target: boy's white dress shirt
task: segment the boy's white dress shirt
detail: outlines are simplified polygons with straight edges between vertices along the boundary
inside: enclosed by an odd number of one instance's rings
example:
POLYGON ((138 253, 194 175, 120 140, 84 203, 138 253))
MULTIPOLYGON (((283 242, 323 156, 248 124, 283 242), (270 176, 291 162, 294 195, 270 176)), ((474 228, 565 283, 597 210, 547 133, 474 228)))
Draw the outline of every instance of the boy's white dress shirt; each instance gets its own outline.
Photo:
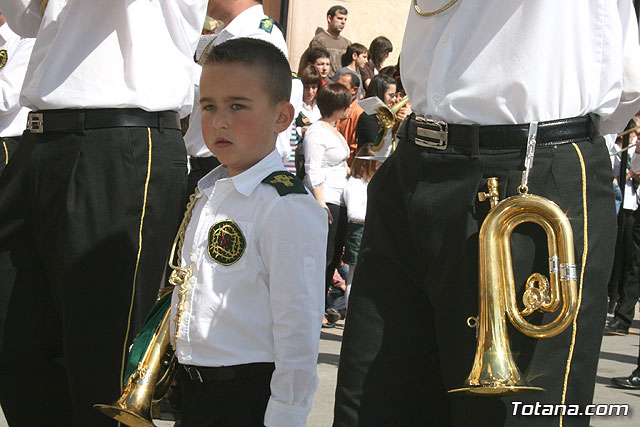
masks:
MULTIPOLYGON (((321 323, 324 310, 324 274, 327 228, 327 215, 310 194, 288 194, 281 197, 273 186, 261 182, 273 172, 285 170, 279 154, 276 149, 250 169, 229 179, 226 166, 219 166, 198 182, 200 192, 185 237, 182 255, 182 267, 193 265, 193 276, 190 281, 185 310, 181 320, 176 354, 181 364, 210 367, 227 366, 258 362, 276 362, 271 385, 271 396, 265 415, 265 426, 303 426, 311 407, 312 399, 318 383, 316 369, 321 323), (216 223, 232 220, 240 228, 246 247, 237 261, 226 266, 214 261, 208 250, 210 230, 216 223)), ((176 288, 173 297, 171 318, 174 319, 178 293, 176 288)))

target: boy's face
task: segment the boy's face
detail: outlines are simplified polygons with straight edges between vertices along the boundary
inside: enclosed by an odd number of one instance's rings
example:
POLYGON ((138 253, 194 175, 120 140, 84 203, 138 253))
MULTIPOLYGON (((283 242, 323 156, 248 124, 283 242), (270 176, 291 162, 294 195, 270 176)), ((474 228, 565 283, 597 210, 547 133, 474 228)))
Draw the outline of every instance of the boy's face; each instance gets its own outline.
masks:
POLYGON ((201 95, 200 104, 202 115, 201 122, 205 144, 209 149, 229 171, 229 176, 234 176, 247 170, 273 151, 277 134, 287 128, 293 119, 293 106, 286 101, 274 106, 270 101, 261 78, 262 73, 250 65, 242 63, 222 63, 203 66, 200 88, 201 95))
POLYGON ((361 54, 356 56, 355 57, 356 66, 359 68, 362 68, 368 61, 368 53, 365 52, 361 54))
POLYGON ((317 58, 314 64, 317 68, 322 78, 324 79, 327 77, 331 67, 330 58, 317 58))

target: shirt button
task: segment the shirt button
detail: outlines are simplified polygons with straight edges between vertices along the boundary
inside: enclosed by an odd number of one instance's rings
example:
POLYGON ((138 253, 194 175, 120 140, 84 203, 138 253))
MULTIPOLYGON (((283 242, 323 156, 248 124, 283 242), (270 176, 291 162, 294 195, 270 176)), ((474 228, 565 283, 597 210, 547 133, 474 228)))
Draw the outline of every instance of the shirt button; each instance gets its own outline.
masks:
POLYGON ((190 259, 192 263, 195 263, 197 261, 197 257, 195 253, 191 253, 190 255, 190 259))
POLYGON ((441 99, 439 95, 433 95, 432 99, 434 103, 439 103, 441 99))
POLYGON ((448 35, 444 35, 441 40, 441 41, 443 44, 447 42, 449 38, 448 35))

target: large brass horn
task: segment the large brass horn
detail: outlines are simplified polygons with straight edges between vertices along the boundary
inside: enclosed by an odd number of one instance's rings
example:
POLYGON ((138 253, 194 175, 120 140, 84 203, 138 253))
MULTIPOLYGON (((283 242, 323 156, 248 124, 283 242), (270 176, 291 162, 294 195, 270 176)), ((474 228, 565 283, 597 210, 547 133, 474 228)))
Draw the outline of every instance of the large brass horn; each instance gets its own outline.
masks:
MULTIPOLYGON (((165 310, 161 321, 155 331, 135 372, 129 376, 119 399, 110 405, 102 404, 97 404, 93 406, 110 417, 128 426, 154 426, 152 419, 152 404, 163 398, 169 388, 175 372, 175 355, 170 345, 170 314, 171 308, 170 304, 165 310)), ((163 289, 169 294, 173 287, 163 289)), ((165 296, 170 299, 170 295, 165 296)))
POLYGON ((465 383, 465 387, 448 391, 454 393, 501 395, 522 393, 545 390, 530 385, 520 372, 513 359, 507 335, 505 313, 518 331, 535 338, 549 338, 561 333, 571 324, 577 314, 577 278, 572 229, 569 221, 564 212, 552 201, 535 195, 521 194, 510 197, 498 203, 498 178, 490 178, 488 182, 489 192, 479 194, 480 200, 490 199, 492 208, 482 224, 479 236, 479 316, 467 319, 468 326, 476 328, 477 345, 473 367, 465 383), (516 226, 526 222, 536 223, 546 231, 549 257, 549 279, 538 273, 531 274, 527 282, 523 297, 523 311, 518 308, 512 266, 510 237, 516 226), (555 312, 560 309, 559 313, 549 324, 535 326, 524 318, 536 311, 555 312))

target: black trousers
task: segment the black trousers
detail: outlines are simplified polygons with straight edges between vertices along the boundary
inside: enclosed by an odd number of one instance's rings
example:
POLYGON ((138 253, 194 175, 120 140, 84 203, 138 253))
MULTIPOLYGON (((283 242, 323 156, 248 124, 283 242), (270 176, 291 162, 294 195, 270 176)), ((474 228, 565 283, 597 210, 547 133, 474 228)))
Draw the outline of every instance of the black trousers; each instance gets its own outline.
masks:
MULTIPOLYGON (((637 210, 628 215, 632 218, 628 220, 626 211, 624 223, 625 228, 623 232, 627 257, 622 274, 622 279, 618 282, 617 292, 618 290, 616 310, 613 316, 623 322, 626 326, 630 326, 634 317, 636 304, 640 295, 640 212, 637 210)), ((618 255, 618 251, 616 251, 616 258, 618 255)))
MULTIPOLYGON (((7 306, 13 284, 15 278, 16 270, 12 262, 8 251, 0 250, 0 352, 2 348, 4 339, 4 326, 6 315, 7 306)), ((1 175, 18 146, 19 141, 19 137, 2 137, 0 140, 0 175, 1 175)))
MULTIPOLYGON (((328 231, 325 280, 325 294, 328 290, 333 282, 333 276, 335 269, 339 266, 342 255, 346 237, 347 215, 346 206, 342 206, 331 203, 326 203, 333 218, 333 222, 329 224, 328 231)), ((329 308, 329 302, 327 298, 325 304, 325 308, 329 308)))
POLYGON ((271 395, 270 384, 273 371, 227 380, 214 380, 201 383, 191 380, 183 369, 179 369, 179 377, 181 381, 183 393, 181 426, 186 427, 256 427, 263 426, 266 408, 271 395))
MULTIPOLYGON (((533 385, 546 388, 547 392, 508 398, 475 398, 450 396, 446 391, 462 387, 471 369, 476 349, 475 331, 466 325, 467 318, 478 314, 478 231, 489 209, 489 202, 478 202, 477 193, 486 190, 487 177, 499 177, 501 198, 516 194, 523 168, 525 149, 493 150, 480 148, 477 156, 451 146, 445 151, 421 147, 404 138, 395 153, 383 164, 369 184, 367 216, 362 244, 351 292, 338 372, 334 426, 511 425, 559 425, 559 416, 513 417, 513 401, 585 405, 592 401, 598 357, 606 310, 606 285, 611 269, 616 225, 609 156, 602 137, 573 144, 537 148, 529 183, 530 192, 555 201, 567 214, 572 224, 581 298, 577 320, 560 335, 545 339, 531 339, 508 325, 512 352, 522 373, 533 385), (581 160, 585 163, 584 181, 581 160)), ((536 225, 524 224, 516 228, 511 240, 516 287, 520 299, 524 282, 531 272, 549 273, 545 231, 536 225)), ((563 424, 588 426, 588 417, 564 416, 563 424)), ((550 322, 554 314, 535 314, 528 319, 537 324, 550 322)))
MULTIPOLYGON (((112 403, 120 394, 123 368, 128 348, 156 297, 162 278, 170 247, 179 223, 186 176, 186 154, 180 130, 122 127, 70 133, 25 134, 15 159, 21 159, 22 170, 15 173, 24 185, 14 209, 23 209, 24 223, 11 251, 19 271, 8 308, 5 345, 0 358, 0 401, 10 426, 50 425, 52 419, 59 425, 96 426, 117 424, 91 406, 96 403, 112 403)), ((7 191, 13 187, 2 185, 0 189, 7 191)))

